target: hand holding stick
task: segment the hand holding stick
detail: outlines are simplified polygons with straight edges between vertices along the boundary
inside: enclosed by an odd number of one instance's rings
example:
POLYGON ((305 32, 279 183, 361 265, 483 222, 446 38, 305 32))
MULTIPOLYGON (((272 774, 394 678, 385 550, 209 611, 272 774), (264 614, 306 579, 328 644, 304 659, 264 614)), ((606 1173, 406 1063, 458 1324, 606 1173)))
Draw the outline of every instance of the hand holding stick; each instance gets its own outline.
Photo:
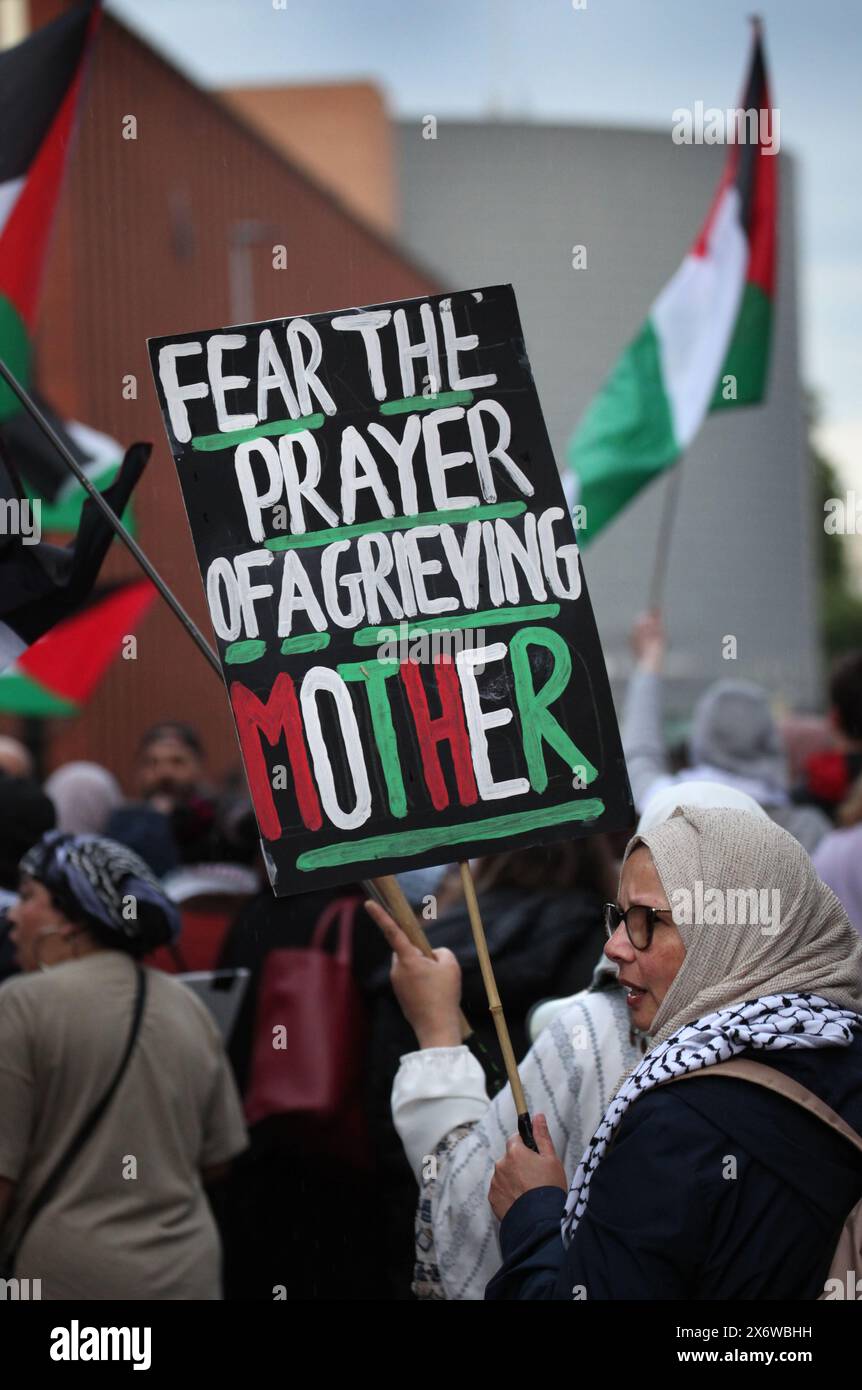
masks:
MULTIPOLYGON (((364 886, 369 893, 392 917, 414 947, 418 948, 426 958, 434 960, 435 954, 414 912, 406 898, 395 875, 386 875, 365 881, 364 886)), ((459 1007, 458 1013, 461 1041, 467 1040, 474 1031, 459 1007)), ((380 919, 375 916, 377 923, 385 933, 385 928, 380 919)))
POLYGON ((406 1019, 415 1032, 420 1049, 458 1047, 462 1040, 460 1004, 461 974, 457 959, 451 951, 445 948, 437 950, 429 960, 416 945, 412 943, 391 916, 380 904, 372 900, 366 904, 368 913, 380 927, 393 953, 393 958, 390 978, 395 995, 406 1019))

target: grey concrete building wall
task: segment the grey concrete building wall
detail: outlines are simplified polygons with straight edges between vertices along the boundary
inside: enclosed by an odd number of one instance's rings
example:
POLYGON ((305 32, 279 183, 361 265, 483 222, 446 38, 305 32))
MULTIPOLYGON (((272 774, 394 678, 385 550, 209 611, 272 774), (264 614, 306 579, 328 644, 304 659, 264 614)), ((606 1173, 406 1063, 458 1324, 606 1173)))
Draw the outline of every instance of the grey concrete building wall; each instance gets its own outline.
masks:
MULTIPOLYGON (((517 292, 528 349, 559 465, 573 428, 697 234, 717 184, 726 151, 722 146, 675 146, 667 132, 499 122, 438 124, 435 139, 424 139, 421 119, 399 124, 402 241, 453 290, 510 281, 517 292), (573 246, 586 247, 586 269, 573 269, 573 246)), ((670 635, 668 711, 684 714, 706 682, 726 675, 763 682, 787 707, 811 707, 821 695, 813 545, 815 524, 799 376, 793 160, 781 153, 779 270, 768 398, 763 406, 736 409, 708 419, 683 462, 676 522, 667 561, 664 607, 670 635), (723 658, 723 638, 736 637, 737 660, 723 658)), ((622 682, 630 666, 627 635, 634 618, 647 604, 666 478, 645 491, 584 553, 584 566, 618 702, 622 682)))

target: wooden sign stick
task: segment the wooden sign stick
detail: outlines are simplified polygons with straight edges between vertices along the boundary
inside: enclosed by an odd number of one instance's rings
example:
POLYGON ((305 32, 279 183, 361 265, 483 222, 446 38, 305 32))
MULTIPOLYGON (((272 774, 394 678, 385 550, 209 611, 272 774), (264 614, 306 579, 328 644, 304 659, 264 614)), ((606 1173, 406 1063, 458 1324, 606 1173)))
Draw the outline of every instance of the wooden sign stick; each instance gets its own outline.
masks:
MULTIPOLYGON (((366 886, 372 890, 372 895, 382 900, 383 905, 405 933, 410 941, 421 950, 426 957, 433 958, 433 950, 395 875, 385 875, 366 881, 366 886)), ((473 1029, 463 1013, 459 1011, 462 1039, 466 1039, 473 1033, 473 1029)))
POLYGON ((469 915, 480 968, 492 1018, 495 1026, 506 1072, 516 1109, 519 1133, 525 1145, 538 1152, 533 1135, 531 1122, 502 1006, 498 992, 470 867, 468 861, 460 861, 459 865, 462 885, 469 915))

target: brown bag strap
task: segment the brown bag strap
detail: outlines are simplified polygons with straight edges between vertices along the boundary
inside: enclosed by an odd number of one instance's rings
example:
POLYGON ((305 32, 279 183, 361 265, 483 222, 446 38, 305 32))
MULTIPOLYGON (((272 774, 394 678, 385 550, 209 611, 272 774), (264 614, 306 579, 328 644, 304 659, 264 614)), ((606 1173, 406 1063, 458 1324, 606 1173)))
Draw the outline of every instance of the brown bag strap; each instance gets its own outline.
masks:
POLYGON ((862 1154, 862 1136, 848 1124, 825 1102, 808 1088, 787 1076, 775 1068, 746 1058, 734 1058, 727 1061, 710 1065, 693 1072, 688 1072, 660 1084, 713 1075, 738 1077, 762 1086, 788 1098, 807 1110, 846 1138, 862 1154))

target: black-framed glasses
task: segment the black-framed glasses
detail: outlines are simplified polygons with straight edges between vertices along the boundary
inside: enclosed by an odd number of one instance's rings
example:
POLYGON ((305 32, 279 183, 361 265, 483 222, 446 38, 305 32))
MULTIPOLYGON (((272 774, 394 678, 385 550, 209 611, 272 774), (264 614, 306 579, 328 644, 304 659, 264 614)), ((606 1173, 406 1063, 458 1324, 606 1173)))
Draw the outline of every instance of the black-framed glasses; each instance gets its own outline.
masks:
POLYGON ((603 923, 608 939, 612 936, 621 923, 625 925, 627 936, 634 949, 641 951, 648 949, 651 944, 655 927, 666 916, 672 917, 672 909, 658 909, 640 904, 633 904, 624 913, 615 903, 605 903, 603 907, 603 923))

